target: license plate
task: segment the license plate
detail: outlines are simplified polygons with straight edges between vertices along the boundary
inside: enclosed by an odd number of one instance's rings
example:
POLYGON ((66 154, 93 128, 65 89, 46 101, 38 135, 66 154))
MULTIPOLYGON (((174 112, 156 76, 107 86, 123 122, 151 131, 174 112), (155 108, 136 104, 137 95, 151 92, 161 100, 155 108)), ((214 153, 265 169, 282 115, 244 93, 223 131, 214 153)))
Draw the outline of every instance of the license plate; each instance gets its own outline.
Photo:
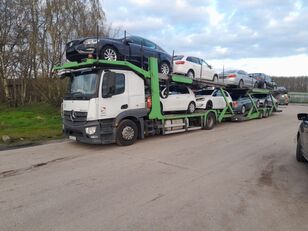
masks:
POLYGON ((74 136, 69 136, 69 139, 72 140, 76 141, 76 137, 74 136))

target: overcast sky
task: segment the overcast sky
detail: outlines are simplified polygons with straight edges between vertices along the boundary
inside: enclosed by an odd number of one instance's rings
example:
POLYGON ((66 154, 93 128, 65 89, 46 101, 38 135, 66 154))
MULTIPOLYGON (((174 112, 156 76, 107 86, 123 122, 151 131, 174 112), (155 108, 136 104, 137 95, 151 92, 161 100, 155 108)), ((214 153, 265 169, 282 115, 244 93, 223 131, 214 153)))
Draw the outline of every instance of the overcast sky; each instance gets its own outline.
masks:
POLYGON ((165 0, 161 1, 155 0, 103 0, 103 7, 105 11, 108 23, 127 31, 132 34, 147 38, 158 44, 171 54, 173 49, 178 54, 189 54, 201 57, 218 69, 224 65, 226 69, 231 68, 243 69, 249 72, 264 72, 271 75, 280 76, 289 76, 308 75, 308 0, 180 0, 165 0))

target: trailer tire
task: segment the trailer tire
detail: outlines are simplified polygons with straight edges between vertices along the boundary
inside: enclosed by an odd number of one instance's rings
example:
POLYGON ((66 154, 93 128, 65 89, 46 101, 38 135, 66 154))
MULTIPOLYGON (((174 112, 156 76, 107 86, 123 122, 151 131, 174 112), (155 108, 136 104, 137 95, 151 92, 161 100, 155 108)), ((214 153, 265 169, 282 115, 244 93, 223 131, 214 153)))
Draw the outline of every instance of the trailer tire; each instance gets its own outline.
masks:
POLYGON ((137 139, 138 135, 138 128, 136 124, 136 123, 129 119, 125 119, 120 122, 118 127, 116 131, 116 142, 117 144, 122 146, 126 146, 134 144, 137 139))
POLYGON ((209 130, 213 129, 216 123, 216 117, 214 113, 213 112, 209 112, 204 121, 204 128, 205 130, 209 130))
POLYGON ((300 137, 298 137, 297 141, 296 156, 296 160, 299 162, 307 162, 307 161, 303 155, 302 147, 300 139, 300 137))

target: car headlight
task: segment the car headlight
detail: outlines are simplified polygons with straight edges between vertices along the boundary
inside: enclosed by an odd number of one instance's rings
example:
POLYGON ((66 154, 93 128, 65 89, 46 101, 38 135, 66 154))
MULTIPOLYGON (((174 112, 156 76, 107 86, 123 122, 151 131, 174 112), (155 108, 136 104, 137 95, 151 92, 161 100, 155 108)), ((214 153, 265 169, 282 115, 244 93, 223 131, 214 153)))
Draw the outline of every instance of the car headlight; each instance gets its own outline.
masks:
POLYGON ((97 44, 98 40, 96 39, 87 39, 82 43, 85 45, 90 45, 97 44))
POLYGON ((96 126, 92 127, 86 127, 85 130, 88 135, 92 135, 95 134, 96 130, 96 126))

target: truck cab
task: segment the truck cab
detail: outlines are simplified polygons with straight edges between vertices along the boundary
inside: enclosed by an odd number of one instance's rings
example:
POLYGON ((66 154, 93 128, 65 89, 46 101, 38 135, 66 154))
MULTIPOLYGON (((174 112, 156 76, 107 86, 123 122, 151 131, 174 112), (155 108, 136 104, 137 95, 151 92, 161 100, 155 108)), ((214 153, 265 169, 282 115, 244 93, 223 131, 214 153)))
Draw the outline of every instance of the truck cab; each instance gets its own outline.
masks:
POLYGON ((124 144, 135 140, 139 136, 143 135, 141 128, 143 124, 143 119, 148 113, 145 102, 145 80, 134 72, 129 70, 92 68, 84 68, 71 71, 63 76, 70 79, 67 93, 64 98, 63 103, 63 132, 68 138, 85 143, 107 144, 108 143, 122 142, 124 144), (123 136, 116 138, 116 128, 120 126, 123 127, 121 132, 123 136), (124 139, 119 141, 118 139, 124 139))

